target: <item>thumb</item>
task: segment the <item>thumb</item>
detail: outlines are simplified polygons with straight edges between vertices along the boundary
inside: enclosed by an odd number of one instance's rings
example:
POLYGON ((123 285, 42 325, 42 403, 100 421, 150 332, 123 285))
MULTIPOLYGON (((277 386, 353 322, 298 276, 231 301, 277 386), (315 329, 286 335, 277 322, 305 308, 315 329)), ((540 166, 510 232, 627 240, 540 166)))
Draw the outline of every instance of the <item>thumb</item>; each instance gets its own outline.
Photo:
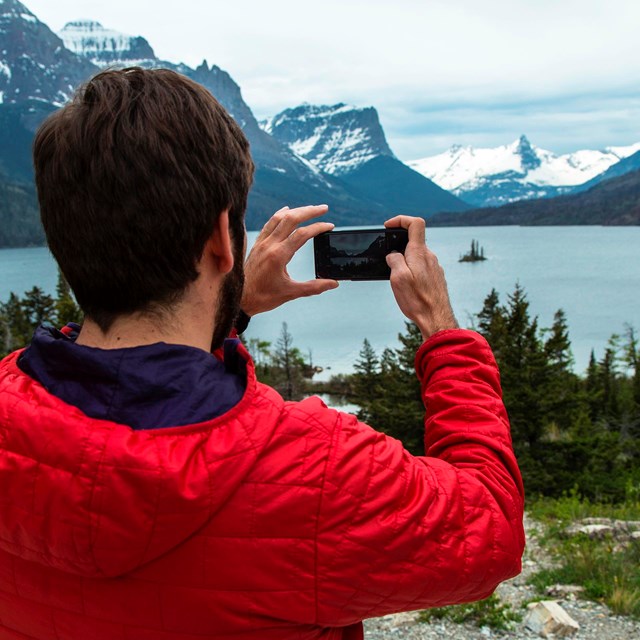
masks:
POLYGON ((338 287, 339 283, 337 281, 328 279, 316 279, 305 282, 296 283, 296 297, 305 297, 317 295, 338 287))
POLYGON ((398 252, 394 252, 387 255, 386 258, 387 263, 391 270, 391 275, 390 279, 392 288, 397 286, 401 283, 413 280, 413 275, 409 267, 406 262, 404 255, 398 252))
POLYGON ((395 251, 386 255, 386 260, 387 264, 393 272, 407 267, 404 257, 401 253, 395 251))

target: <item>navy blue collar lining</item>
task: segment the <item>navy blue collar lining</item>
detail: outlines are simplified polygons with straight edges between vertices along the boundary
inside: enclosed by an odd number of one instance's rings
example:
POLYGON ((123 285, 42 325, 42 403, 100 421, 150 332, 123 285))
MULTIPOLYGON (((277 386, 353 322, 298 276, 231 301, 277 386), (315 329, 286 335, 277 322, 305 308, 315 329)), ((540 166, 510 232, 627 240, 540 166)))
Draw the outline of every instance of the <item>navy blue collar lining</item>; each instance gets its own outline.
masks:
POLYGON ((193 424, 209 420, 224 414, 239 402, 244 393, 246 385, 246 364, 236 351, 238 341, 230 338, 224 344, 225 363, 205 351, 189 346, 158 343, 137 347, 105 350, 76 344, 79 325, 70 325, 64 333, 44 324, 36 330, 31 344, 19 358, 18 365, 24 372, 40 383, 53 395, 93 418, 109 420, 128 425, 134 429, 152 429, 193 424))

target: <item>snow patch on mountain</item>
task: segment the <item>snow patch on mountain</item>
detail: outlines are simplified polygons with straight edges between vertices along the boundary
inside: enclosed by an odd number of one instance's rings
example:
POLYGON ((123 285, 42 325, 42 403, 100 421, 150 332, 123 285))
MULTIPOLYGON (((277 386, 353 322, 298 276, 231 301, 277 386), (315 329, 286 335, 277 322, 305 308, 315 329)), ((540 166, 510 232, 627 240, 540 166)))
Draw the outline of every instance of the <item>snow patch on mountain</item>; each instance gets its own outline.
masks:
POLYGON ((497 182, 507 179, 542 187, 568 187, 581 184, 598 175, 620 160, 640 149, 640 143, 626 147, 610 147, 603 150, 582 150, 570 154, 558 155, 530 144, 526 137, 522 137, 510 144, 494 148, 476 148, 469 146, 454 146, 442 154, 408 162, 407 164, 442 187, 462 196, 467 192, 486 184, 493 175, 497 182))
POLYGON ((342 103, 333 106, 305 104, 295 108, 286 110, 271 118, 260 123, 262 129, 290 148, 294 153, 303 158, 322 171, 334 175, 343 175, 349 173, 363 164, 381 155, 394 156, 387 143, 375 109, 371 107, 367 108, 359 108, 342 103))
POLYGON ((129 35, 104 27, 101 23, 91 20, 78 20, 67 23, 58 34, 63 41, 66 48, 98 65, 103 67, 121 62, 134 65, 151 60, 155 60, 155 55, 149 43, 142 37, 129 35))
POLYGON ((30 12, 26 6, 16 0, 0 0, 0 18, 6 18, 14 20, 17 19, 21 19, 30 22, 37 22, 37 18, 30 12))

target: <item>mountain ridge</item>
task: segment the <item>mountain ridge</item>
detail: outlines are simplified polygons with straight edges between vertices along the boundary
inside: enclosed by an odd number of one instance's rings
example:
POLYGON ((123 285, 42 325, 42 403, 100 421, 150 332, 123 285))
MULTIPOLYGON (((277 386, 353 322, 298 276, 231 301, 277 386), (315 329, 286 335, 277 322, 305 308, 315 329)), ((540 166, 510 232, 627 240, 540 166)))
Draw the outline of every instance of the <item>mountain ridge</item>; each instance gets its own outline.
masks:
POLYGON ((579 186, 601 174, 624 158, 640 150, 640 143, 624 147, 610 147, 603 150, 580 150, 569 154, 559 155, 531 144, 526 136, 522 135, 519 139, 509 144, 491 148, 476 148, 469 146, 454 145, 444 153, 408 162, 411 167, 475 206, 497 206, 518 200, 555 196, 571 192, 579 186))
POLYGON ((284 110, 260 124, 273 137, 322 171, 340 179, 355 197, 373 199, 387 209, 389 213, 425 216, 441 210, 460 211, 467 209, 468 205, 398 160, 387 142, 377 111, 374 107, 356 107, 340 103, 333 105, 314 105, 306 104, 284 110))
POLYGON ((600 182, 586 191, 559 196, 554 198, 522 201, 511 203, 498 207, 476 209, 459 214, 441 213, 433 216, 429 219, 428 226, 472 226, 505 225, 537 226, 554 225, 640 225, 640 169, 600 182))
MULTIPOLYGON (((17 0, 0 0, 0 104, 0 120, 4 124, 0 136, 0 171, 6 181, 32 188, 31 139, 41 121, 53 110, 69 99, 76 87, 103 68, 114 65, 125 66, 136 64, 147 68, 159 66, 170 68, 199 82, 211 91, 242 127, 249 140, 257 169, 247 208, 246 222, 249 229, 259 229, 274 211, 287 204, 293 207, 312 202, 327 202, 331 205, 333 222, 342 225, 360 224, 371 221, 371 216, 385 217, 384 207, 368 198, 354 196, 340 181, 318 170, 261 130, 251 110, 243 100, 240 88, 230 75, 215 65, 209 66, 205 61, 195 69, 157 59, 151 46, 143 37, 122 35, 93 21, 75 21, 67 25, 66 31, 74 30, 81 56, 67 49, 62 39, 17 0), (104 45, 105 38, 111 42, 104 45)), ((27 208, 24 216, 34 216, 33 209, 27 208)), ((24 220, 28 227, 32 220, 24 220)))

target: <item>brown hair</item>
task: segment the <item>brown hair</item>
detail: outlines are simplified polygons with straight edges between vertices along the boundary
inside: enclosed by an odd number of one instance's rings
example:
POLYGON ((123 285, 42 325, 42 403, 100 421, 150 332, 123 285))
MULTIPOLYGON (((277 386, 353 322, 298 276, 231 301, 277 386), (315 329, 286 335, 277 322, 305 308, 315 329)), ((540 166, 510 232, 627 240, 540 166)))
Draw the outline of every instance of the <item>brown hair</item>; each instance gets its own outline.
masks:
POLYGON ((172 70, 129 68, 102 72, 80 88, 71 102, 48 118, 37 132, 34 143, 34 164, 42 221, 50 248, 85 314, 106 332, 117 316, 137 311, 150 311, 176 302, 188 284, 197 278, 196 262, 200 258, 218 215, 228 207, 232 237, 235 243, 244 241, 244 213, 254 168, 247 140, 238 125, 205 88, 172 70))

